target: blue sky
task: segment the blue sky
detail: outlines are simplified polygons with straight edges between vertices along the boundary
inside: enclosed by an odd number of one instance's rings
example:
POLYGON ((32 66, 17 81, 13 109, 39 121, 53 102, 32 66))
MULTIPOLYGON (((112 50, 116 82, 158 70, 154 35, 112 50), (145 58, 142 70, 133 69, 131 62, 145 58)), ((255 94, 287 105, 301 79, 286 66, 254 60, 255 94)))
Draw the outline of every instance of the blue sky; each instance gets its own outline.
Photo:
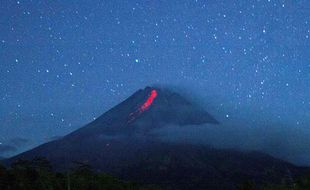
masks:
POLYGON ((309 52, 310 38, 310 1, 259 0, 243 1, 219 0, 195 0, 168 1, 161 0, 131 1, 34 1, 28 0, 12 1, 4 0, 0 6, 0 85, 0 142, 5 143, 16 137, 29 139, 29 146, 46 141, 56 136, 63 135, 89 122, 139 89, 149 85, 158 84, 182 88, 185 94, 195 94, 195 100, 200 102, 206 109, 224 123, 238 123, 243 122, 248 126, 258 126, 267 124, 282 125, 298 130, 309 131, 310 115, 310 56, 309 52))

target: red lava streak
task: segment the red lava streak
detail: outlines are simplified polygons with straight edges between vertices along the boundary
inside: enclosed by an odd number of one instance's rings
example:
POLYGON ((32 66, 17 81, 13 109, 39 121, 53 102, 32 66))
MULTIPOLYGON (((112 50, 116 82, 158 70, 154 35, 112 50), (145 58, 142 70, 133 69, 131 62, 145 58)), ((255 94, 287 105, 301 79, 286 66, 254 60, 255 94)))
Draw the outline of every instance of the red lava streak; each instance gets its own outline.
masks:
POLYGON ((127 122, 130 123, 136 119, 136 117, 137 117, 141 114, 151 106, 154 100, 157 96, 158 95, 156 90, 152 90, 148 98, 136 111, 129 114, 129 118, 127 122))
POLYGON ((146 101, 145 100, 144 104, 138 109, 142 112, 149 108, 151 104, 152 104, 154 100, 157 96, 157 92, 156 90, 152 90, 150 95, 146 101))

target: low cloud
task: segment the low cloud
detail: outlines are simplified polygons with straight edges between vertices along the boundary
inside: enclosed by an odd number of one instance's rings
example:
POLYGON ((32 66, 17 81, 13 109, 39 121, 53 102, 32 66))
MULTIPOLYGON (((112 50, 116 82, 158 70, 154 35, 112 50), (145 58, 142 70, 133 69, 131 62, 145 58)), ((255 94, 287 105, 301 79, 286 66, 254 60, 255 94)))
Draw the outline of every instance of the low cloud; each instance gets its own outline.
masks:
POLYGON ((13 152, 17 151, 17 148, 15 147, 14 146, 1 144, 0 147, 0 154, 4 154, 13 152))
POLYGON ((54 136, 47 138, 47 142, 52 141, 58 140, 64 137, 62 136, 54 136))
POLYGON ((19 147, 27 145, 30 141, 31 140, 19 137, 15 137, 17 138, 13 138, 8 141, 8 145, 9 144, 19 147))
POLYGON ((199 126, 185 126, 181 127, 177 126, 171 126, 154 130, 152 134, 158 138, 165 141, 173 141, 189 143, 203 144, 210 145, 216 148, 225 148, 243 150, 253 150, 263 152, 271 155, 275 157, 301 165, 310 165, 310 139, 309 141, 310 132, 302 129, 296 129, 280 126, 249 126, 215 125, 203 125, 199 126))

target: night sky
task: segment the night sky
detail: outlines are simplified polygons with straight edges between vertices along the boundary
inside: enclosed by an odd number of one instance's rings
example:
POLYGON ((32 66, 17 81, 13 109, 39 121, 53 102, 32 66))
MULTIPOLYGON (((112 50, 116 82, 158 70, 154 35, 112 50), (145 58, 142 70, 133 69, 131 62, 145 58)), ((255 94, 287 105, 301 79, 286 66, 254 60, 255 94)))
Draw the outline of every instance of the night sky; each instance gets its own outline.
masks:
MULTIPOLYGON (((250 127, 268 124, 283 126, 302 131, 310 131, 310 0, 251 0, 247 1, 217 0, 182 0, 178 1, 166 0, 143 0, 79 1, 75 0, 57 1, 22 0, 18 1, 1 0, 0 8, 0 144, 28 145, 32 146, 66 134, 91 121, 138 90, 149 85, 165 85, 180 88, 187 94, 193 94, 201 100, 200 104, 223 123, 244 121, 250 127)), ((12 147, 6 147, 5 152, 13 152, 12 147)))

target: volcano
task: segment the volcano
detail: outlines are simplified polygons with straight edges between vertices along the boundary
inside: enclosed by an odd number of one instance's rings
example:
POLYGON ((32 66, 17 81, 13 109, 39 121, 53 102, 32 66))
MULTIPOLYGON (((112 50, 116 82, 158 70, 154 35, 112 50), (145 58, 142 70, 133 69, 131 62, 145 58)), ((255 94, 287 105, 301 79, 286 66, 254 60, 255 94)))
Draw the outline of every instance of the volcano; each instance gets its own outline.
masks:
POLYGON ((242 152, 234 150, 221 150, 206 146, 187 143, 165 142, 158 139, 151 131, 169 126, 190 127, 206 124, 217 126, 219 123, 211 114, 182 96, 169 90, 151 87, 147 87, 136 92, 131 96, 99 117, 94 121, 67 135, 60 139, 46 143, 26 152, 20 154, 5 161, 7 163, 11 163, 19 159, 32 159, 36 157, 45 157, 50 160, 54 168, 61 171, 71 168, 74 162, 82 162, 88 164, 97 171, 106 172, 126 180, 132 180, 142 184, 155 184, 173 189, 235 189, 238 184, 248 180, 254 180, 257 184, 275 183, 298 176, 308 170, 274 158, 265 154, 256 152, 242 152))
POLYGON ((104 114, 91 123, 73 133, 69 136, 73 138, 90 137, 101 135, 127 135, 141 133, 147 134, 146 133, 155 128, 159 128, 168 125, 178 125, 183 126, 194 125, 198 125, 206 123, 218 124, 218 121, 207 112, 195 105, 194 105, 180 95, 170 91, 157 88, 146 87, 144 90, 139 90, 127 99, 104 114))

